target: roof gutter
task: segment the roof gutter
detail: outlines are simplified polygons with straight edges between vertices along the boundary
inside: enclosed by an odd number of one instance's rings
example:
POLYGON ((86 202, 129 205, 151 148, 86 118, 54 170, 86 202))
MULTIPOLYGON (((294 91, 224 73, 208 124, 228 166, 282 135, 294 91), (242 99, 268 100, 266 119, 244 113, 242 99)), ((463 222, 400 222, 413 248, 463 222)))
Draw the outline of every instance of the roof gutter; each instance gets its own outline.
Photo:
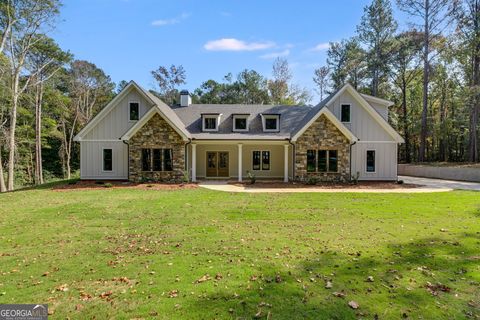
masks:
POLYGON ((296 145, 293 143, 292 142, 291 138, 289 138, 287 139, 290 145, 292 145, 292 181, 295 181, 295 169, 296 151, 296 145))

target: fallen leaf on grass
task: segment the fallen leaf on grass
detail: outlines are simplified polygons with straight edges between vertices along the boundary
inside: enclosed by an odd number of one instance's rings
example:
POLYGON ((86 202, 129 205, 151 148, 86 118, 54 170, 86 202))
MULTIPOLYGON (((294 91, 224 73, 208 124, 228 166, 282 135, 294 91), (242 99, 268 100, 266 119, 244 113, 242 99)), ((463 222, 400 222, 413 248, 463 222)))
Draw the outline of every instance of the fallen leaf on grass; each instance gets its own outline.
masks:
POLYGON ((57 291, 60 291, 65 292, 69 290, 68 287, 68 285, 67 284, 63 284, 56 288, 57 291))
POLYGON ((333 292, 332 295, 335 295, 333 296, 341 298, 345 297, 345 293, 341 292, 333 292))
POLYGON ((353 309, 357 309, 359 308, 359 304, 358 303, 354 301, 350 301, 349 303, 348 301, 348 305, 353 309))
POLYGON ((194 282, 196 284, 205 282, 211 280, 211 277, 207 274, 198 279, 194 282))
POLYGON ((177 290, 172 290, 168 293, 168 297, 170 298, 174 298, 178 297, 179 291, 177 290))
POLYGON ((432 295, 437 296, 440 291, 443 292, 449 293, 451 290, 451 288, 447 286, 440 283, 434 284, 427 282, 427 283, 425 286, 425 287, 432 295))
POLYGON ((325 285, 326 290, 327 289, 331 289, 333 286, 332 282, 331 281, 327 281, 325 285))
POLYGON ((75 310, 77 311, 81 311, 84 307, 82 304, 78 304, 75 306, 75 310))
POLYGON ((100 298, 103 299, 107 299, 114 293, 111 291, 106 291, 108 292, 104 292, 99 295, 100 298))
POLYGON ((90 300, 92 297, 91 295, 87 293, 82 291, 81 293, 80 291, 80 299, 84 301, 90 300))

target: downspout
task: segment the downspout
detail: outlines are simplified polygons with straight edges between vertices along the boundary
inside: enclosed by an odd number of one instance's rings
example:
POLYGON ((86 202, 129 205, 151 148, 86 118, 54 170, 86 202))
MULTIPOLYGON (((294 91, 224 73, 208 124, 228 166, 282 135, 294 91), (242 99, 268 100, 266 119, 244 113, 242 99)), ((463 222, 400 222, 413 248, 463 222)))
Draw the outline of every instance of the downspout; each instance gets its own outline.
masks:
POLYGON ((127 140, 122 140, 122 141, 126 146, 127 144, 127 152, 128 156, 127 167, 127 180, 130 181, 130 146, 127 140))
POLYGON ((192 139, 190 137, 185 145, 185 169, 187 173, 189 180, 190 178, 190 174, 188 170, 188 164, 189 160, 188 153, 188 146, 192 143, 192 139))
POLYGON ((349 157, 350 177, 350 183, 352 180, 352 148, 357 142, 357 140, 355 141, 349 145, 350 153, 349 157))
POLYGON ((295 169, 296 151, 296 146, 293 142, 292 144, 291 138, 289 138, 288 141, 290 145, 292 145, 292 177, 292 181, 295 181, 295 169))

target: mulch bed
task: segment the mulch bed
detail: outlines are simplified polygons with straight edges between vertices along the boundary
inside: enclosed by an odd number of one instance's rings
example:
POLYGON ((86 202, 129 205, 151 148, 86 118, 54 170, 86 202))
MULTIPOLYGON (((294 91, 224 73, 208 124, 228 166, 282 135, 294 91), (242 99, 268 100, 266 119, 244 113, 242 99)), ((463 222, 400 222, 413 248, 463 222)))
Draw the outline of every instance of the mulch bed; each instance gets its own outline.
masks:
POLYGON ((135 183, 123 181, 103 181, 99 183, 95 181, 82 180, 76 182, 72 184, 63 184, 54 186, 51 190, 58 191, 87 190, 110 189, 123 189, 127 188, 130 189, 153 190, 177 190, 194 189, 198 187, 197 184, 177 184, 155 183, 135 183))
POLYGON ((232 181, 228 184, 250 188, 313 188, 336 189, 403 189, 416 188, 421 187, 421 185, 411 184, 399 184, 395 182, 387 181, 362 181, 355 185, 347 183, 319 183, 315 185, 310 185, 299 183, 292 182, 286 183, 275 181, 265 181, 257 182, 253 185, 248 182, 241 183, 232 181))

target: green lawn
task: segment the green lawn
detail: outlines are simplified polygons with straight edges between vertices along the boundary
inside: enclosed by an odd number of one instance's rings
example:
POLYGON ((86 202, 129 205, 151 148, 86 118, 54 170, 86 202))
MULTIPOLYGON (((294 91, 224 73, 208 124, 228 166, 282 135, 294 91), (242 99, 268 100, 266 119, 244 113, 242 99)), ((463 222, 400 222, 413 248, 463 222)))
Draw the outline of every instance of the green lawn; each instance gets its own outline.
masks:
POLYGON ((171 191, 112 189, 61 192, 43 189, 0 194, 0 303, 48 303, 54 319, 116 318, 201 319, 295 319, 299 318, 318 319, 400 319, 480 319, 480 192, 458 192, 423 194, 230 194, 198 189, 171 191), (356 301, 360 307, 355 310, 348 306, 349 301, 356 301), (335 296, 334 292, 346 294, 344 298, 335 296), (333 288, 325 288, 328 281, 333 288), (373 282, 366 281, 371 275, 373 282))

